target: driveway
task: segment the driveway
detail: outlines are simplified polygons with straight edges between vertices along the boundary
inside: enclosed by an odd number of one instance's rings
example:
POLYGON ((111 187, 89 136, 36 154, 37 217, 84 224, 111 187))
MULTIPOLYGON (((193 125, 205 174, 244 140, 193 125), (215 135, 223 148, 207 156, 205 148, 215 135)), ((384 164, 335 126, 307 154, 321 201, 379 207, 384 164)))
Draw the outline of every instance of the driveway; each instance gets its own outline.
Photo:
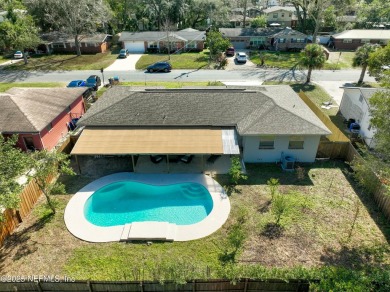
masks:
POLYGON ((141 58, 142 54, 130 54, 127 58, 121 59, 118 58, 115 62, 105 69, 105 71, 129 71, 136 70, 135 67, 136 64, 139 59, 141 58))
POLYGON ((315 83, 321 86, 333 99, 337 104, 338 105, 342 104, 341 103, 342 98, 344 90, 340 87, 349 86, 351 86, 352 81, 316 81, 312 82, 315 83))

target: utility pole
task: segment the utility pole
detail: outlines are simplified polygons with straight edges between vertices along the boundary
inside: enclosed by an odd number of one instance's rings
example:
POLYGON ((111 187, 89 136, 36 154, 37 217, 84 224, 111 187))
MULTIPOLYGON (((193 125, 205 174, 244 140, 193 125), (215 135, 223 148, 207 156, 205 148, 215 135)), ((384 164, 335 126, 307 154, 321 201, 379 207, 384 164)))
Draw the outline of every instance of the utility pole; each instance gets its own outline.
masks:
POLYGON ((104 76, 103 71, 104 73, 104 68, 101 68, 100 71, 102 73, 102 77, 103 85, 104 87, 104 76))

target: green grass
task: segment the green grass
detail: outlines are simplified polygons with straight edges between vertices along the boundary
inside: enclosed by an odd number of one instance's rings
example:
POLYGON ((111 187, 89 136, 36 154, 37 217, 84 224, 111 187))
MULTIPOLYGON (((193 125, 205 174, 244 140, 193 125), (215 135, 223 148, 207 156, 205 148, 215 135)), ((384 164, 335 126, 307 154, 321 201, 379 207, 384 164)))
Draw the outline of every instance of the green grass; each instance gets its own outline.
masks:
POLYGON ((40 55, 32 56, 29 60, 28 64, 24 64, 24 62, 19 62, 6 67, 6 70, 99 70, 108 66, 114 62, 117 57, 116 53, 106 52, 108 53, 102 53, 78 56, 69 54, 70 55, 40 55))
POLYGON ((355 56, 355 52, 330 52, 330 54, 329 58, 326 62, 324 68, 325 69, 330 70, 351 69, 353 68, 352 63, 353 57, 355 56))
POLYGON ((10 60, 10 59, 2 55, 0 55, 0 64, 4 63, 5 62, 10 60))
POLYGON ((19 83, 15 82, 17 83, 0 83, 0 92, 4 92, 11 88, 16 87, 45 87, 43 88, 50 87, 65 87, 66 85, 65 83, 55 82, 51 82, 43 83, 45 82, 27 83, 19 83))
POLYGON ((223 86, 223 83, 219 82, 220 81, 212 82, 179 82, 181 81, 175 82, 164 82, 150 81, 147 81, 143 82, 121 82, 121 85, 128 86, 143 86, 141 87, 148 86, 160 86, 166 88, 181 88, 187 86, 191 86, 189 87, 196 86, 200 87, 209 86, 223 86))
POLYGON ((264 56, 264 65, 272 67, 275 67, 289 69, 295 66, 299 63, 300 57, 300 53, 298 52, 252 52, 250 55, 250 60, 254 63, 260 65, 261 61, 260 54, 264 56))
POLYGON ((156 62, 163 61, 169 61, 171 64, 173 69, 201 69, 208 66, 209 56, 208 51, 205 50, 199 53, 195 53, 170 54, 170 60, 167 54, 146 54, 142 56, 136 64, 136 69, 144 70, 148 66, 156 62))

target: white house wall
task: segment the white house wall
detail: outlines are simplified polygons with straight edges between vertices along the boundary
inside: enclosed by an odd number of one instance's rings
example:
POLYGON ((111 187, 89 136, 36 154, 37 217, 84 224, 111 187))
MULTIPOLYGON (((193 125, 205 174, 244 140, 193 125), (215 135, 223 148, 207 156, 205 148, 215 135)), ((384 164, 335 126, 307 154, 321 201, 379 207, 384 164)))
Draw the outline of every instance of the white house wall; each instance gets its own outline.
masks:
POLYGON ((345 119, 355 119, 357 123, 361 126, 360 134, 365 141, 366 144, 370 147, 374 147, 373 138, 375 132, 375 128, 370 127, 370 118, 369 107, 365 98, 360 101, 360 90, 352 89, 344 89, 344 92, 340 106, 340 111, 345 119))
POLYGON ((303 149, 288 149, 289 141, 289 136, 276 136, 274 142, 274 149, 259 149, 260 136, 243 136, 243 156, 244 162, 252 163, 256 163, 273 162, 280 161, 282 152, 286 155, 292 156, 297 159, 298 162, 314 162, 316 155, 320 139, 321 136, 317 135, 311 136, 305 136, 303 149))

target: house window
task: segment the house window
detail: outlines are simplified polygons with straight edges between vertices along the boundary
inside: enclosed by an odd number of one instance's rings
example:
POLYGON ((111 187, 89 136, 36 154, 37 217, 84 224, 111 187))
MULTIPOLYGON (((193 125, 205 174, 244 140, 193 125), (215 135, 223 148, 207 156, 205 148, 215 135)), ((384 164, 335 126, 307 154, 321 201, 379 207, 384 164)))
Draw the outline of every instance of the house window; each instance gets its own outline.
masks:
POLYGON ((274 136, 261 136, 260 138, 259 145, 259 149, 274 149, 274 136))
POLYGON ((282 13, 281 16, 283 19, 285 14, 283 13, 282 13))
POLYGON ((343 39, 343 43, 352 43, 352 39, 343 39))
POLYGON ((67 108, 67 112, 70 113, 71 111, 71 106, 68 106, 67 108))
POLYGON ((45 128, 49 131, 51 131, 53 127, 52 123, 49 123, 47 127, 45 128))
POLYGON ((190 41, 192 42, 188 42, 186 45, 186 48, 196 48, 197 47, 197 43, 194 41, 190 41))
POLYGON ((278 43, 286 43, 286 39, 284 38, 279 38, 278 41, 278 43))
POLYGON ((148 45, 149 48, 158 48, 158 43, 156 42, 149 42, 148 45))
POLYGON ((383 45, 386 45, 387 44, 387 40, 380 40, 379 43, 383 45))
POLYGON ((359 97, 359 102, 363 102, 363 95, 361 93, 359 97))
POLYGON ((278 13, 274 13, 273 16, 273 18, 278 18, 278 13))
POLYGON ((290 136, 289 141, 289 149, 304 149, 304 137, 302 136, 290 136))
POLYGON ((289 17, 292 17, 292 13, 289 13, 289 17))
POLYGON ((370 39, 361 39, 361 43, 370 43, 370 39))
POLYGON ((55 43, 57 44, 52 44, 52 47, 55 48, 65 48, 65 44, 61 43, 55 43))

